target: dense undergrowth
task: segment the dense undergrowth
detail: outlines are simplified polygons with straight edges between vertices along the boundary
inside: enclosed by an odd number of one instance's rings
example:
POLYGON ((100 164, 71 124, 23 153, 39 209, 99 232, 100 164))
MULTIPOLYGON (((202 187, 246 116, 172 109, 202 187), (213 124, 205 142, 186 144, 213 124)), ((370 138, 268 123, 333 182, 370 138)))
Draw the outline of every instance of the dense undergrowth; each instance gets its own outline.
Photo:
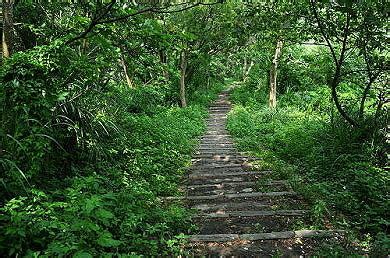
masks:
POLYGON ((75 67, 60 67, 56 62, 65 58, 67 48, 49 46, 14 55, 2 68, 1 79, 4 86, 0 96, 4 109, 3 118, 2 145, 5 152, 1 156, 2 168, 9 172, 2 175, 0 231, 0 253, 8 255, 29 255, 90 257, 98 255, 136 254, 149 255, 171 255, 179 252, 184 232, 190 232, 192 228, 187 211, 181 206, 163 204, 157 197, 176 194, 184 168, 190 161, 190 156, 196 144, 196 139, 204 130, 205 107, 223 87, 219 82, 208 88, 202 87, 190 95, 190 105, 186 108, 180 108, 171 100, 178 99, 169 84, 132 89, 110 80, 104 85, 95 85, 93 90, 74 96, 72 91, 62 92, 61 84, 65 75, 73 76, 75 67))
MULTIPOLYGON (((268 90, 265 79, 255 75, 249 81, 238 86, 233 90, 231 99, 235 105, 228 119, 228 128, 236 139, 241 150, 250 152, 261 158, 258 166, 264 169, 273 169, 277 177, 289 180, 296 191, 303 194, 312 207, 312 227, 334 229, 346 229, 352 232, 352 253, 354 248, 363 249, 376 256, 386 255, 389 249, 388 228, 388 210, 390 209, 388 199, 389 175, 383 162, 385 143, 383 135, 364 135, 365 131, 349 128, 335 112, 331 102, 323 96, 329 96, 329 89, 324 85, 327 79, 326 55, 320 51, 306 51, 301 47, 298 52, 290 49, 289 56, 292 60, 288 67, 281 67, 279 105, 276 110, 270 110, 266 104, 268 90), (314 57, 319 52, 324 55, 313 62, 314 57), (300 65, 291 65, 298 60, 300 65), (322 73, 318 73, 318 69, 322 69, 322 73)), ((346 255, 350 251, 329 250, 328 256, 346 255)), ((347 89, 345 94, 354 95, 353 91, 347 89)), ((253 73, 259 73, 260 68, 253 73)))

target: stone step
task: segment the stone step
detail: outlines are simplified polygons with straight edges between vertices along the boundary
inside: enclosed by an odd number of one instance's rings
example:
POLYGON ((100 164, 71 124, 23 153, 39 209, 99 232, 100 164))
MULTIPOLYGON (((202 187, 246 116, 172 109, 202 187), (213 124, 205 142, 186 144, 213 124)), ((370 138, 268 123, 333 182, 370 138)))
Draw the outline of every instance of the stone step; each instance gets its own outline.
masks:
POLYGON ((222 121, 222 119, 226 121, 227 117, 227 116, 226 112, 225 114, 215 114, 211 113, 208 119, 215 119, 213 120, 217 119, 221 119, 222 121))
POLYGON ((200 218, 223 218, 244 217, 254 217, 275 216, 302 216, 308 213, 308 211, 306 210, 267 210, 269 211, 261 210, 241 210, 239 211, 220 211, 212 213, 199 213, 194 216, 195 218, 199 217, 200 218))
POLYGON ((229 105, 224 104, 222 105, 213 105, 209 106, 209 110, 212 109, 229 109, 233 108, 229 105))
POLYGON ((234 145, 233 141, 230 139, 201 139, 200 144, 201 145, 205 144, 210 145, 234 145))
MULTIPOLYGON (((255 180, 251 182, 249 181, 232 182, 228 182, 216 184, 200 184, 190 185, 186 187, 189 195, 216 195, 223 194, 242 193, 255 192, 259 189, 257 183, 255 180)), ((278 183, 278 181, 270 182, 261 187, 268 187, 264 190, 271 191, 286 191, 290 190, 290 189, 283 180, 283 183, 278 183)))
POLYGON ((191 242, 227 242, 241 240, 249 241, 268 240, 276 240, 298 238, 309 238, 324 237, 342 235, 346 233, 345 231, 341 230, 297 230, 295 231, 284 231, 264 233, 242 234, 221 234, 199 235, 191 235, 186 239, 191 242))
POLYGON ((257 158, 249 157, 238 155, 228 155, 224 156, 220 155, 207 155, 197 154, 199 155, 194 155, 192 158, 193 163, 212 163, 210 162, 225 163, 230 162, 237 163, 241 163, 247 161, 247 162, 251 161, 255 161, 260 160, 257 158))
POLYGON ((217 132, 221 134, 226 134, 227 132, 227 131, 224 125, 220 125, 216 126, 212 125, 214 126, 207 126, 206 131, 206 133, 210 133, 209 132, 213 133, 217 132))
POLYGON ((193 205, 191 208, 194 209, 204 212, 212 212, 230 210, 238 210, 251 208, 258 209, 268 210, 272 207, 270 205, 257 202, 241 202, 233 203, 235 202, 231 202, 227 203, 202 203, 193 205))
MULTIPOLYGON (((258 177, 259 178, 262 176, 247 176, 241 177, 243 176, 237 177, 233 177, 229 176, 231 177, 221 178, 206 178, 190 179, 192 185, 197 185, 210 184, 215 183, 215 184, 219 183, 234 182, 245 182, 249 180, 251 180, 256 181, 258 177)), ((187 181, 189 180, 188 178, 187 181)))
POLYGON ((185 168, 188 170, 200 170, 217 169, 222 169, 239 168, 245 168, 249 167, 242 164, 231 163, 233 164, 209 164, 211 165, 206 164, 194 165, 191 167, 185 168))
POLYGON ((217 160, 209 158, 199 158, 197 159, 192 159, 192 164, 196 166, 201 165, 207 165, 214 166, 226 164, 245 164, 250 162, 254 160, 248 159, 240 159, 236 158, 226 159, 221 159, 217 160))
POLYGON ((199 234, 229 234, 233 233, 240 234, 249 234, 259 232, 268 232, 289 230, 293 230, 296 224, 296 223, 307 220, 307 216, 300 214, 296 216, 287 216, 273 215, 271 214, 267 216, 252 216, 242 217, 238 216, 232 217, 194 217, 193 221, 199 225, 199 234))
POLYGON ((256 182, 251 182, 245 181, 243 182, 228 182, 217 184, 204 184, 198 185, 200 184, 194 185, 190 185, 186 186, 186 188, 191 190, 196 189, 221 189, 225 187, 238 186, 243 186, 245 187, 252 186, 256 185, 256 182))
POLYGON ((217 131, 213 130, 210 130, 206 131, 203 135, 203 137, 208 136, 213 136, 213 137, 222 135, 226 135, 227 131, 225 130, 219 130, 217 131))
POLYGON ((176 196, 162 197, 163 200, 220 200, 239 199, 254 198, 265 197, 269 198, 283 196, 294 196, 298 195, 294 192, 287 191, 289 192, 269 192, 263 193, 259 192, 247 193, 227 194, 215 195, 191 196, 176 196))
MULTIPOLYGON (((279 210, 298 209, 305 210, 310 208, 299 195, 281 195, 279 196, 265 196, 246 198, 237 198, 225 199, 221 198, 213 199, 180 200, 176 200, 185 203, 187 207, 196 209, 200 205, 205 209, 205 205, 210 208, 208 210, 204 210, 204 212, 219 212, 224 211, 247 210, 279 210), (255 203, 257 205, 250 206, 251 203, 255 203), (260 208, 256 207, 260 205, 260 208), (215 207, 214 205, 219 205, 215 207)), ((174 199, 169 201, 175 201, 174 199)))
POLYGON ((206 146, 202 146, 198 148, 198 151, 229 151, 236 150, 236 149, 233 145, 229 146, 223 146, 225 145, 220 146, 216 145, 208 145, 206 146))
POLYGON ((216 154, 218 153, 223 154, 240 153, 235 149, 237 148, 231 147, 220 147, 216 146, 214 147, 206 147, 198 148, 197 153, 213 154, 212 153, 216 154))
POLYGON ((214 173, 236 172, 252 171, 252 168, 249 166, 244 166, 243 164, 237 163, 229 163, 225 165, 222 164, 224 163, 214 164, 210 164, 200 163, 198 164, 194 164, 193 166, 186 168, 187 171, 194 172, 199 172, 207 173, 211 171, 214 173))
POLYGON ((226 116, 229 111, 227 109, 226 111, 220 110, 216 110, 212 111, 208 111, 208 113, 210 117, 217 116, 226 116))
POLYGON ((258 177, 262 176, 269 175, 273 172, 271 171, 238 171, 232 172, 228 171, 224 171, 224 172, 215 173, 211 172, 207 173, 199 172, 194 172, 188 175, 189 180, 190 179, 202 179, 209 178, 207 179, 213 178, 217 178, 236 177, 258 177))
POLYGON ((215 156, 236 156, 240 154, 234 149, 223 150, 219 149, 215 150, 210 150, 210 149, 208 150, 198 150, 195 154, 195 155, 199 155, 204 157, 205 156, 209 157, 210 155, 214 157, 215 156))
POLYGON ((271 210, 294 209, 299 209, 304 210, 308 209, 308 205, 300 199, 290 198, 285 198, 284 196, 269 198, 266 197, 262 199, 242 201, 241 199, 237 199, 226 202, 216 202, 212 203, 208 201, 204 202, 198 201, 193 201, 188 203, 188 207, 192 209, 198 210, 204 212, 214 212, 229 211, 252 210, 260 210, 267 211, 271 210))
POLYGON ((201 159, 199 158, 205 159, 222 160, 226 160, 234 158, 235 159, 249 160, 253 160, 256 158, 241 155, 241 154, 235 151, 231 152, 231 151, 227 153, 220 153, 216 154, 215 152, 203 152, 192 156, 193 159, 201 159))
POLYGON ((208 138, 212 137, 213 138, 217 138, 226 137, 231 138, 231 135, 229 134, 218 134, 220 135, 215 136, 217 135, 211 135, 207 137, 203 136, 200 138, 208 138))
POLYGON ((217 114, 217 115, 221 114, 222 115, 227 115, 225 114, 229 113, 230 109, 209 109, 208 112, 209 115, 213 115, 217 114))
POLYGON ((219 143, 211 142, 213 143, 199 143, 199 148, 214 147, 219 147, 234 148, 235 146, 233 142, 219 143))

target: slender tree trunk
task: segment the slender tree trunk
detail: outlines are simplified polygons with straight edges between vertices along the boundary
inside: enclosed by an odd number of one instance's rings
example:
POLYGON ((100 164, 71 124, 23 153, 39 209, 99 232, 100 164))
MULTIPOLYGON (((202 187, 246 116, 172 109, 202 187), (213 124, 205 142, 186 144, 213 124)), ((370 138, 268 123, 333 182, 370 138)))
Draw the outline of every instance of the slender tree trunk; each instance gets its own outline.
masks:
POLYGON ((163 69, 163 76, 167 81, 169 80, 169 76, 167 64, 168 63, 167 58, 167 56, 165 52, 163 51, 165 50, 160 50, 159 53, 160 61, 163 65, 164 66, 163 69))
POLYGON ((13 51, 14 38, 13 17, 13 10, 14 0, 2 0, 3 25, 2 42, 2 54, 3 58, 7 58, 11 56, 13 51))
POLYGON ((251 70, 254 64, 253 60, 249 61, 251 62, 249 64, 247 58, 244 59, 243 76, 242 75, 244 83, 246 81, 251 70))
POLYGON ((180 64, 181 69, 180 88, 180 98, 182 108, 187 106, 185 92, 185 79, 187 67, 187 61, 186 52, 184 49, 181 54, 181 66, 180 64))
POLYGON ((247 59, 248 58, 244 57, 244 61, 242 73, 242 80, 244 81, 245 80, 245 76, 247 67, 247 59))
POLYGON ((134 85, 130 77, 129 78, 128 69, 122 52, 121 50, 120 57, 120 62, 122 66, 126 80, 127 83, 130 88, 134 88, 134 85))
POLYGON ((347 14, 345 27, 344 28, 344 38, 342 43, 342 47, 340 51, 340 56, 338 60, 337 61, 337 57, 335 61, 336 68, 331 85, 331 94, 336 107, 341 116, 351 125, 354 127, 358 127, 358 123, 354 121, 343 108, 337 94, 337 88, 340 82, 341 76, 341 70, 344 62, 349 32, 350 15, 348 14, 347 14))
POLYGON ((281 51, 283 46, 283 42, 282 40, 278 40, 273 60, 271 65, 270 74, 270 86, 269 103, 269 107, 271 108, 275 108, 277 103, 276 99, 277 81, 277 69, 279 61, 281 55, 281 51))
POLYGON ((369 75, 369 80, 364 90, 363 95, 361 99, 359 111, 359 119, 362 119, 364 114, 365 103, 369 93, 372 85, 375 81, 376 79, 379 75, 379 73, 378 73, 374 75, 369 75))

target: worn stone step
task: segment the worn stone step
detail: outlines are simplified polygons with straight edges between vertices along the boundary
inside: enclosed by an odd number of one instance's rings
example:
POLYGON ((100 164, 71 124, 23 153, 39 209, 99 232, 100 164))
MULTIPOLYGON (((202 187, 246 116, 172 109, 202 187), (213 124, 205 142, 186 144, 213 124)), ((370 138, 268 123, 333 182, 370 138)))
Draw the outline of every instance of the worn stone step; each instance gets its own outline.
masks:
POLYGON ((201 145, 207 144, 208 145, 234 145, 233 141, 230 139, 215 139, 217 140, 209 139, 202 139, 200 142, 201 145))
POLYGON ((224 159, 216 160, 208 158, 200 158, 198 159, 192 159, 192 164, 196 166, 201 165, 205 165, 216 166, 226 164, 245 164, 250 162, 253 161, 253 160, 233 158, 229 159, 224 159))
POLYGON ((225 127, 219 126, 208 126, 206 129, 205 136, 206 134, 210 134, 214 135, 216 134, 223 135, 228 135, 228 131, 225 127))
POLYGON ((226 129, 226 123, 223 121, 217 121, 215 122, 213 121, 206 124, 208 126, 222 127, 226 129))
POLYGON ((228 112, 229 111, 210 111, 208 112, 209 116, 209 117, 222 116, 227 116, 228 112))
POLYGON ((220 135, 215 136, 217 135, 211 135, 209 136, 205 135, 200 138, 222 138, 224 137, 231 138, 231 135, 229 134, 218 134, 220 135))
POLYGON ((199 234, 230 234, 234 233, 241 234, 249 234, 259 232, 268 232, 289 230, 293 230, 296 224, 302 221, 306 221, 308 219, 304 215, 300 215, 294 216, 282 216, 278 215, 260 216, 252 216, 242 217, 238 216, 232 217, 194 217, 193 219, 199 226, 199 234))
POLYGON ((231 106, 229 105, 224 104, 222 105, 213 105, 209 106, 209 110, 218 109, 231 109, 231 106))
POLYGON ((199 235, 191 235, 186 239, 191 242, 227 242, 241 240, 251 241, 266 240, 275 240, 297 238, 312 238, 333 236, 342 235, 346 233, 345 231, 341 230, 297 230, 295 231, 284 231, 264 233, 242 234, 221 234, 199 235))
POLYGON ((198 151, 235 151, 236 149, 233 145, 229 146, 220 145, 222 146, 216 145, 209 145, 205 146, 200 146, 198 149, 198 151))
POLYGON ((231 109, 209 109, 208 112, 210 114, 224 114, 226 115, 230 110, 231 109))
POLYGON ((235 163, 239 164, 244 162, 255 161, 257 160, 253 158, 241 157, 233 156, 221 157, 199 156, 197 157, 192 157, 192 161, 194 165, 195 163, 199 164, 201 163, 204 164, 222 164, 235 163))
POLYGON ((296 195, 290 195, 288 196, 282 195, 278 196, 264 196, 248 198, 215 199, 211 199, 205 200, 206 199, 186 200, 170 200, 170 202, 174 201, 184 202, 187 207, 197 210, 199 209, 196 207, 203 207, 203 211, 211 213, 214 212, 228 211, 245 210, 280 210, 297 209, 306 210, 311 208, 308 205, 300 196, 296 195), (251 204, 255 204, 252 207, 251 204), (209 207, 208 209, 205 207, 209 207))
POLYGON ((261 197, 261 198, 254 200, 253 199, 244 201, 240 199, 236 199, 223 202, 195 201, 191 201, 187 203, 188 207, 199 211, 212 213, 213 212, 229 211, 252 210, 260 210, 267 211, 272 210, 295 209, 307 210, 309 208, 306 203, 299 199, 288 197, 290 198, 282 196, 278 197, 266 198, 261 197))
POLYGON ((192 167, 188 167, 187 170, 192 170, 197 169, 195 170, 204 169, 225 169, 241 167, 244 168, 250 167, 249 166, 242 164, 230 163, 232 164, 205 164, 193 165, 192 167))
POLYGON ((256 182, 245 181, 243 182, 228 182, 216 184, 204 184, 198 185, 200 184, 194 185, 189 185, 185 187, 190 190, 199 189, 205 189, 210 190, 217 189, 221 189, 225 187, 231 187, 238 186, 247 187, 256 185, 256 182))
POLYGON ((240 164, 244 162, 256 161, 257 160, 252 158, 238 157, 231 156, 229 157, 219 157, 215 158, 211 157, 193 157, 192 159, 192 163, 195 164, 228 164, 233 163, 240 164))
POLYGON ((189 182, 193 185, 211 184, 214 183, 236 182, 244 182, 249 180, 253 180, 254 182, 258 179, 256 178, 261 178, 261 176, 238 176, 234 177, 230 176, 229 177, 219 178, 203 178, 193 179, 193 178, 185 180, 185 182, 191 181, 189 182))
POLYGON ((209 114, 210 113, 215 112, 227 113, 232 109, 230 108, 225 108, 227 109, 223 108, 211 108, 213 109, 208 109, 209 114))
POLYGON ((308 213, 308 211, 306 210, 267 210, 269 211, 261 210, 240 210, 238 211, 221 211, 210 213, 199 213, 194 216, 195 218, 199 217, 200 218, 224 218, 245 217, 254 217, 275 216, 302 216, 308 213))
POLYGON ((255 209, 269 210, 272 207, 268 204, 266 204, 258 202, 239 202, 235 203, 233 202, 230 202, 226 203, 199 203, 192 206, 190 208, 198 210, 204 212, 214 212, 218 211, 235 210, 240 210, 244 209, 246 210, 250 208, 255 209))
POLYGON ((197 147, 207 147, 212 146, 233 147, 235 146, 234 142, 230 140, 225 142, 216 142, 214 141, 208 142, 204 140, 203 141, 199 141, 199 146, 197 147))
POLYGON ((194 164, 193 166, 186 168, 187 171, 194 172, 202 172, 207 173, 211 171, 214 173, 234 172, 243 171, 241 172, 248 171, 252 171, 252 167, 248 165, 247 167, 246 165, 239 163, 227 163, 225 166, 223 163, 215 164, 200 163, 198 164, 194 164))
POLYGON ((220 158, 227 157, 232 157, 230 156, 237 157, 242 157, 249 158, 249 157, 241 155, 239 152, 234 149, 224 150, 212 149, 208 149, 210 150, 199 150, 194 154, 197 156, 193 156, 194 158, 203 157, 222 157, 220 158))
POLYGON ((271 171, 236 171, 232 172, 228 171, 224 171, 216 173, 210 172, 206 173, 193 171, 192 174, 187 175, 189 179, 197 179, 202 178, 200 179, 211 178, 216 178, 237 177, 258 177, 262 176, 269 175, 273 172, 271 171))
POLYGON ((224 126, 207 126, 206 131, 206 133, 212 133, 212 134, 216 133, 223 134, 227 134, 227 132, 228 132, 224 126))
POLYGON ((218 154, 213 153, 197 154, 192 157, 194 158, 205 158, 222 159, 234 158, 247 159, 255 159, 252 157, 242 155, 239 153, 235 151, 230 154, 220 153, 221 154, 217 153, 218 154))
POLYGON ((227 114, 226 116, 226 114, 222 116, 214 116, 210 115, 210 116, 206 118, 206 122, 212 121, 216 122, 214 121, 219 122, 226 121, 227 114))
MULTIPOLYGON (((200 184, 190 185, 185 188, 188 192, 188 195, 215 195, 222 194, 239 193, 258 192, 259 190, 258 184, 255 180, 253 181, 226 182, 217 184, 200 184)), ((286 191, 290 190, 284 181, 277 182, 272 182, 262 185, 262 187, 266 187, 265 191, 286 191)), ((263 192, 262 188, 260 188, 260 191, 263 192)))
POLYGON ((207 153, 207 154, 211 153, 215 153, 215 154, 219 153, 224 154, 229 153, 227 154, 234 153, 240 153, 235 149, 237 148, 231 147, 226 147, 222 146, 222 147, 217 146, 211 147, 210 146, 206 147, 198 148, 197 152, 200 153, 207 153))
POLYGON ((224 135, 228 132, 225 130, 221 130, 217 131, 213 130, 208 130, 208 131, 204 133, 203 137, 207 136, 211 136, 215 137, 216 136, 224 135))
POLYGON ((298 195, 294 192, 288 192, 269 192, 263 193, 259 192, 247 193, 227 194, 215 195, 191 196, 176 196, 162 197, 163 200, 219 200, 240 199, 254 198, 263 197, 267 197, 269 198, 283 196, 294 196, 298 195))

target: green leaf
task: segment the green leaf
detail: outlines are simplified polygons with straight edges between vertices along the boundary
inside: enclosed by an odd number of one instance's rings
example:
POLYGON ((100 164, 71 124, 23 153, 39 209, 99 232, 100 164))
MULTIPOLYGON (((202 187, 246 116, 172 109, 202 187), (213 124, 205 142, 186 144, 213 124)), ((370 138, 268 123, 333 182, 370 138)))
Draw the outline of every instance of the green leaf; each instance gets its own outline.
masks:
POLYGON ((60 101, 62 101, 66 99, 66 98, 69 94, 69 92, 62 92, 57 96, 57 100, 60 101))
POLYGON ((78 252, 74 254, 73 258, 92 258, 93 256, 89 253, 85 251, 78 251, 78 252))
POLYGON ((96 212, 96 216, 101 219, 112 219, 114 217, 113 213, 107 210, 103 209, 98 209, 96 212))
POLYGON ((98 239, 97 242, 100 246, 107 247, 116 247, 123 243, 121 242, 123 241, 116 240, 112 238, 112 234, 108 232, 104 232, 98 239))

